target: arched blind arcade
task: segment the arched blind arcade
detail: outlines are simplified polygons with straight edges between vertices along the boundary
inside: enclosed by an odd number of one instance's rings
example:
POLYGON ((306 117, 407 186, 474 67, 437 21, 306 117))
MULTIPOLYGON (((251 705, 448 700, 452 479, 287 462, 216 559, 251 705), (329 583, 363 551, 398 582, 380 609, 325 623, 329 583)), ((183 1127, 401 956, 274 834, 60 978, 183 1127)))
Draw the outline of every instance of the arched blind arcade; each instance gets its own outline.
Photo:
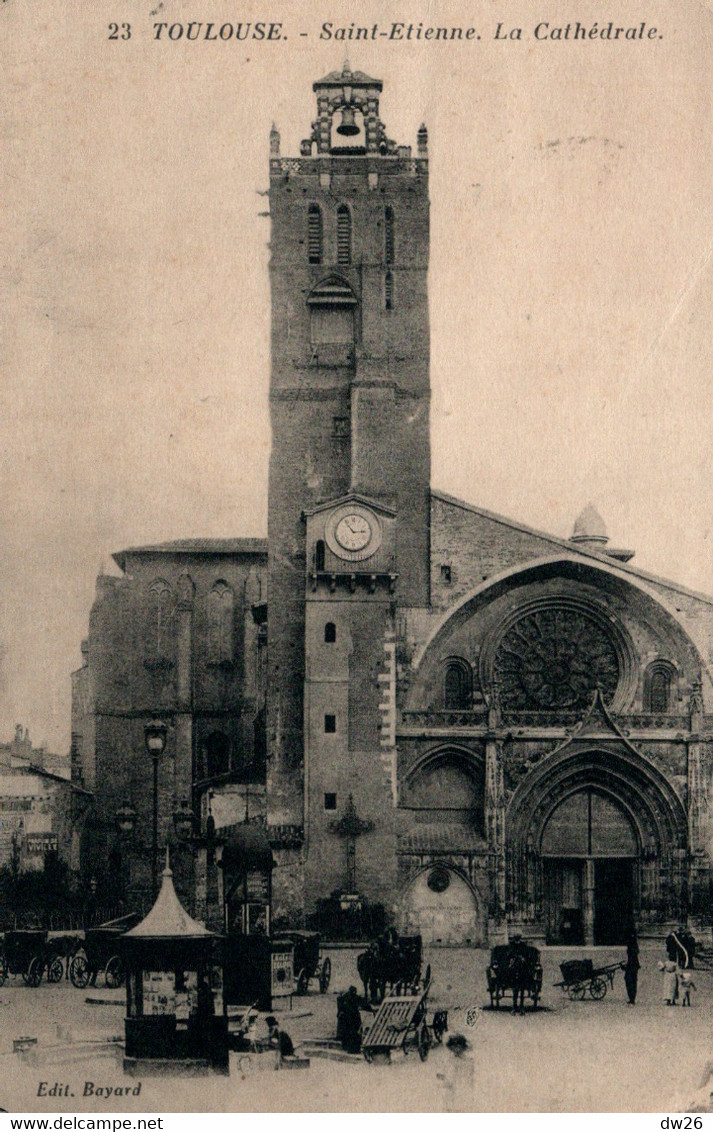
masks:
POLYGON ((158 578, 153 581, 149 587, 150 609, 150 624, 149 628, 148 653, 149 658, 153 660, 170 660, 173 604, 171 589, 164 579, 158 578))
POLYGON ((208 644, 209 662, 215 664, 230 663, 233 659, 233 639, 234 597, 232 589, 223 581, 219 581, 215 585, 208 596, 208 644))

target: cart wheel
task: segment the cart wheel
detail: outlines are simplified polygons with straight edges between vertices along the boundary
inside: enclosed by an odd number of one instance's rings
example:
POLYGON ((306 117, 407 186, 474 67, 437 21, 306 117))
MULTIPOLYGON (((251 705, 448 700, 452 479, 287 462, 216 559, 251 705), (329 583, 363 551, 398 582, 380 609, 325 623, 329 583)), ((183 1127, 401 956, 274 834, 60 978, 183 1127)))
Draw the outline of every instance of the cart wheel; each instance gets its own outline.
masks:
POLYGON ((2 986, 6 980, 8 976, 8 968, 7 961, 4 954, 0 953, 0 986, 2 986))
POLYGON ((319 979, 319 983, 320 993, 325 994, 327 991, 330 984, 331 976, 331 961, 329 957, 326 957, 322 963, 319 979))
POLYGON ((70 967, 70 979, 73 985, 80 989, 84 988, 88 985, 90 977, 90 971, 87 959, 84 954, 80 953, 73 958, 70 967))
POLYGON ((424 1023, 421 1027, 418 1033, 418 1051, 421 1061, 425 1061, 428 1057, 428 1053, 431 1043, 430 1033, 426 1024, 424 1023))
POLYGON ((296 986, 296 991, 297 995, 304 995, 307 993, 309 984, 309 974, 303 969, 301 969, 297 977, 296 986))
POLYGON ((586 990, 586 986, 582 984, 576 983, 569 986, 569 997, 573 1000, 582 1000, 585 996, 586 990))
POLYGON ((64 965, 61 957, 57 955, 53 955, 48 959, 47 966, 47 983, 57 983, 62 980, 64 972, 64 965))
POLYGON ((26 970, 23 974, 23 978, 28 986, 36 989, 41 983, 44 964, 41 956, 35 955, 30 961, 26 970))
POLYGON ((373 1053, 371 1048, 365 1047, 362 1050, 365 1061, 370 1064, 373 1062, 373 1053))
POLYGON ((600 1000, 604 998, 607 992, 607 983, 605 979, 599 978, 593 978, 590 984, 589 992, 593 1000, 600 1000))
POLYGON ((105 970, 105 983, 108 988, 117 988, 121 986, 124 980, 124 972, 122 960, 119 956, 114 955, 108 960, 105 970))

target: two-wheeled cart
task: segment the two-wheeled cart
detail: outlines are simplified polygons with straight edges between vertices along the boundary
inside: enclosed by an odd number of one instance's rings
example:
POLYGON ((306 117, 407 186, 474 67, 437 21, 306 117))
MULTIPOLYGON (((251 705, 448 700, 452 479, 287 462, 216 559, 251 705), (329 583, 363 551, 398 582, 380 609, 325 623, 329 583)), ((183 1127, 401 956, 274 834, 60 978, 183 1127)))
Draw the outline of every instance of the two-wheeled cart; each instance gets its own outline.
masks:
POLYGON ((597 1001, 603 999, 613 986, 615 973, 619 970, 623 970, 626 965, 623 961, 595 968, 592 959, 569 960, 559 965, 563 979, 553 985, 562 988, 563 993, 573 1000, 582 1000, 589 994, 590 998, 597 1001))
POLYGON ((316 932, 298 930, 282 931, 275 936, 276 941, 284 940, 293 946, 293 968, 297 995, 303 995, 308 992, 310 981, 316 978, 321 994, 325 994, 329 987, 331 976, 331 961, 329 957, 322 954, 320 933, 316 932))

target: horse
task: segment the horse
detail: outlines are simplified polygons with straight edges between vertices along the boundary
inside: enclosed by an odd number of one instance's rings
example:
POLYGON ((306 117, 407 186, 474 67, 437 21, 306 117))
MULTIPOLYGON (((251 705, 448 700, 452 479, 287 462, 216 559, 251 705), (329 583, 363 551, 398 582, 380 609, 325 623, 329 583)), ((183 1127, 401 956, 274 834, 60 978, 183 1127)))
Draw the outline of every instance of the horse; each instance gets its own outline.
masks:
POLYGON ((399 994, 416 987, 420 981, 422 944, 421 936, 399 938, 393 934, 369 945, 369 949, 357 956, 357 969, 364 988, 364 994, 366 1002, 381 1002, 388 986, 391 992, 399 994))

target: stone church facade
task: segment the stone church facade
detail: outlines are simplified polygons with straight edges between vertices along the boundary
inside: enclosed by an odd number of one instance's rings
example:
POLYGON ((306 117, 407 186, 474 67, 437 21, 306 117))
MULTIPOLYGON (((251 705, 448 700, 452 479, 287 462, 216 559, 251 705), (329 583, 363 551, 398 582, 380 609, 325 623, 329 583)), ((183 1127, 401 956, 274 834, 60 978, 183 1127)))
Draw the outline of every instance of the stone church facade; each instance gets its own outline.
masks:
POLYGON ((193 856, 183 881, 196 909, 209 917, 220 892, 204 842, 210 817, 218 842, 246 818, 263 825, 274 855, 273 916, 297 925, 331 892, 384 905, 396 926, 434 943, 488 944, 515 930, 548 942, 612 943, 632 918, 643 932, 658 933, 685 917, 699 930, 710 921, 709 805, 713 743, 713 601, 636 569, 631 551, 612 548, 595 508, 584 510, 569 541, 550 536, 430 489, 428 269, 429 245, 428 136, 421 126, 415 153, 389 139, 380 116, 381 82, 346 67, 314 84, 317 116, 297 158, 281 156, 277 130, 270 137, 272 348, 270 399, 272 432, 267 543, 171 544, 117 555, 125 578, 100 581, 84 666, 76 678, 75 720, 85 784, 96 791, 97 853, 108 855, 116 838, 112 822, 127 784, 145 801, 150 777, 139 734, 146 719, 159 714, 170 727, 160 815, 162 836, 171 839, 171 812, 186 804, 194 816, 193 856), (149 663, 146 640, 161 618, 156 581, 165 583, 164 650, 149 663), (228 753, 211 762, 206 743, 224 734, 228 753), (214 628, 229 605, 224 636, 214 628))

